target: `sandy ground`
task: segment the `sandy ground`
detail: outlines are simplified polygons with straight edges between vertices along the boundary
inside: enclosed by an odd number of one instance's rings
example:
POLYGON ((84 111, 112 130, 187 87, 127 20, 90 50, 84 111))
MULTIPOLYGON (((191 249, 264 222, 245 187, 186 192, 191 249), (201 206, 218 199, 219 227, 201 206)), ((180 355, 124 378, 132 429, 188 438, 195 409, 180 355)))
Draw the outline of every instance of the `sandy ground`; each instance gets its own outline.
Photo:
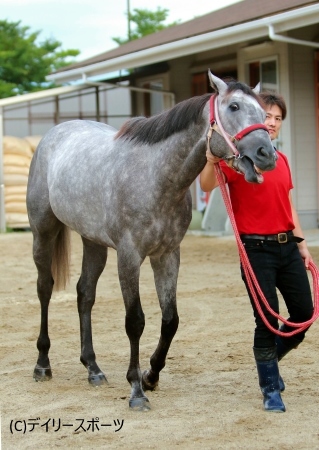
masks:
MULTIPOLYGON (((32 374, 37 356, 36 343, 39 327, 39 306, 36 294, 36 272, 31 255, 32 237, 30 232, 0 234, 0 258, 1 349, 2 449, 66 448, 103 449, 131 448, 228 449, 319 449, 319 320, 311 328, 303 345, 281 362, 281 372, 287 386, 283 396, 288 411, 283 414, 264 413, 251 347, 254 324, 251 309, 239 273, 237 248, 233 239, 187 235, 183 242, 178 294, 180 325, 170 350, 166 366, 161 374, 159 390, 147 394, 153 409, 146 413, 129 411, 128 404, 130 387, 126 380, 129 352, 129 344, 124 328, 124 308, 117 278, 115 252, 111 250, 108 263, 98 285, 97 299, 93 312, 93 334, 98 363, 107 376, 110 385, 97 388, 88 386, 86 370, 79 361, 79 327, 76 303, 75 285, 80 272, 81 244, 78 235, 73 235, 72 280, 66 291, 54 294, 50 308, 51 363, 54 377, 50 382, 37 383, 32 380, 32 374)), ((141 341, 141 368, 145 369, 158 341, 161 317, 149 262, 142 265, 141 296, 146 319, 146 326, 141 341)), ((319 247, 315 245, 310 250, 319 265, 319 247)), ((287 314, 283 305, 282 314, 287 314)))

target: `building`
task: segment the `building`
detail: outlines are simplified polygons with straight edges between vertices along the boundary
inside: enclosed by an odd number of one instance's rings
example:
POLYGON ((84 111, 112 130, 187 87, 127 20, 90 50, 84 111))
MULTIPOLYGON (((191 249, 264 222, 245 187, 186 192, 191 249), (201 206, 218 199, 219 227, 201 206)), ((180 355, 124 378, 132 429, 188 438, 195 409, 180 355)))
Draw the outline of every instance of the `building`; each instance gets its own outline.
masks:
MULTIPOLYGON (((319 1, 281 0, 274 2, 265 2, 261 0, 244 0, 238 3, 153 34, 59 70, 47 78, 61 84, 72 83, 72 89, 86 90, 90 90, 95 99, 91 104, 91 117, 108 122, 108 113, 105 108, 101 113, 101 102, 100 97, 105 89, 116 88, 126 92, 126 100, 121 102, 126 111, 117 111, 117 122, 136 115, 151 115, 191 96, 203 94, 209 90, 207 74, 209 68, 216 76, 237 78, 253 87, 260 81, 263 89, 278 91, 285 97, 289 113, 283 124, 281 135, 277 146, 289 157, 295 187, 293 191, 294 202, 304 229, 318 228, 319 208, 318 178, 319 172, 319 1)), ((71 118, 71 114, 63 116, 58 93, 51 102, 53 123, 71 118)), ((12 99, 0 100, 0 117, 3 109, 5 129, 8 125, 6 115, 10 107, 7 102, 12 99)), ((200 209, 198 187, 195 182, 192 188, 194 208, 200 209)))

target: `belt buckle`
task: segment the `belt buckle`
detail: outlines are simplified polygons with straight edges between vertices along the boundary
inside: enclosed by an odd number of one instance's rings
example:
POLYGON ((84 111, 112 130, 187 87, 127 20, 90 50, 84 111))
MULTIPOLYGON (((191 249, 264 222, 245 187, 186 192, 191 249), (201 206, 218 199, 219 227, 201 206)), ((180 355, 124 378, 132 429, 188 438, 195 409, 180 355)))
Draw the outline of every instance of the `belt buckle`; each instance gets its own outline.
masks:
POLYGON ((287 233, 280 233, 276 236, 278 237, 278 242, 282 244, 285 243, 287 243, 288 242, 288 238, 287 233))

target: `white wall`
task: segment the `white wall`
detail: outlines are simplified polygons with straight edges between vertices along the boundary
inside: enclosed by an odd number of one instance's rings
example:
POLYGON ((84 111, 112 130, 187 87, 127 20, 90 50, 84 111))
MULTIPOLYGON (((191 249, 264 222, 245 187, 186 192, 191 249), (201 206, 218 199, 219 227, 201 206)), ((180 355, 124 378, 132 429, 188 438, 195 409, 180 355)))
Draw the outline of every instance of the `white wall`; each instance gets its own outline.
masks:
POLYGON ((314 49, 303 45, 293 45, 281 42, 268 42, 238 50, 238 63, 239 73, 238 78, 245 81, 245 63, 270 56, 277 56, 279 71, 279 93, 284 96, 287 106, 287 117, 283 123, 278 144, 278 148, 286 154, 290 163, 294 185, 292 193, 294 201, 303 229, 318 228, 318 167, 316 141, 314 82, 314 49))
POLYGON ((301 220, 305 227, 315 228, 317 224, 318 213, 317 209, 318 205, 318 165, 317 156, 316 125, 315 120, 316 114, 314 88, 314 48, 298 45, 294 45, 289 47, 289 67, 291 108, 289 112, 291 117, 291 126, 293 161, 293 170, 295 190, 294 200, 301 220))

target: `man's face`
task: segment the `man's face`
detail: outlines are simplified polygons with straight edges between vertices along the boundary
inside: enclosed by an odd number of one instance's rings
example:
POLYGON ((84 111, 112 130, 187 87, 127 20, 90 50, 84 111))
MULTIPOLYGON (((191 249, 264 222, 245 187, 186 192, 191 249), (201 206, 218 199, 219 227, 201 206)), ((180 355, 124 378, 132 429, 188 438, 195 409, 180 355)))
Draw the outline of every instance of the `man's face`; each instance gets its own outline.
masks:
POLYGON ((280 108, 276 105, 271 105, 273 106, 266 106, 266 119, 264 123, 268 129, 270 136, 271 140, 273 140, 277 138, 282 124, 282 112, 280 108))

